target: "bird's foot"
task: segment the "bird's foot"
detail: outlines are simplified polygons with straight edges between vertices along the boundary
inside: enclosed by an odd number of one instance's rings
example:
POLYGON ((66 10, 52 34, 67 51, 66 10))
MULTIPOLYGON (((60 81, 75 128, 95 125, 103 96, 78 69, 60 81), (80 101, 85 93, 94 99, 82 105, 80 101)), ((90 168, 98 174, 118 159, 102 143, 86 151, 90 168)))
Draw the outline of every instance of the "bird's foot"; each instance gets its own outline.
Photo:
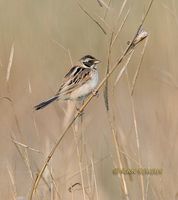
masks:
POLYGON ((93 96, 99 97, 99 93, 98 90, 93 90, 92 92, 93 96))
POLYGON ((79 107, 78 109, 76 106, 76 109, 78 113, 78 114, 80 117, 84 115, 84 111, 81 111, 79 107))

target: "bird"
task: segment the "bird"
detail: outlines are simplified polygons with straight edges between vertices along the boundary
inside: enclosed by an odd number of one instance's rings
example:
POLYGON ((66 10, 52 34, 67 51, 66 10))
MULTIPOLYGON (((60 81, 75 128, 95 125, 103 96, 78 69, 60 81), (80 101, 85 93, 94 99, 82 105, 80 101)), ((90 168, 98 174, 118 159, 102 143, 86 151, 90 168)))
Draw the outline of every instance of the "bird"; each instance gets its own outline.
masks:
POLYGON ((69 100, 84 101, 85 98, 91 94, 91 93, 96 94, 95 90, 97 86, 99 77, 98 74, 97 66, 101 61, 90 55, 85 55, 79 60, 78 64, 73 66, 64 77, 64 78, 59 88, 59 89, 55 95, 47 100, 43 101, 34 107, 35 110, 39 110, 46 107, 47 106, 53 102, 60 100, 69 100))

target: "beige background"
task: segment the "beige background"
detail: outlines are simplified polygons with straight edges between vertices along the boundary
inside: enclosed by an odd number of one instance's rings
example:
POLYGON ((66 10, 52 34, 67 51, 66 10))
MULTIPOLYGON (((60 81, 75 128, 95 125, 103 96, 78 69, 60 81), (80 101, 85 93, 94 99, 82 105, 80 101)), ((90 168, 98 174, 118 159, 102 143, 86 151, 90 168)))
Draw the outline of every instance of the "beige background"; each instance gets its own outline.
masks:
MULTIPOLYGON (((42 100, 52 96, 59 87, 60 81, 71 65, 68 53, 69 51, 74 63, 85 54, 91 54, 103 61, 99 67, 100 80, 104 77, 106 69, 108 46, 111 31, 108 27, 113 28, 116 23, 116 30, 120 25, 129 8, 131 9, 127 21, 114 46, 112 54, 112 63, 121 53, 137 29, 149 2, 145 0, 136 1, 128 0, 120 19, 116 20, 123 1, 112 0, 105 23, 99 17, 103 17, 106 9, 93 0, 80 2, 84 7, 94 18, 98 20, 107 31, 107 35, 104 35, 97 25, 79 8, 77 1, 47 0, 26 1, 22 0, 0 0, 0 96, 12 98, 13 103, 1 98, 0 106, 0 199, 12 199, 15 189, 18 196, 28 196, 32 181, 29 171, 23 160, 20 156, 11 139, 11 135, 21 142, 41 151, 46 155, 64 129, 64 123, 66 103, 60 102, 36 113, 33 112, 33 106, 42 100), (9 82, 6 81, 7 69, 11 47, 14 42, 14 53, 9 82), (14 179, 15 187, 11 184, 14 179), (9 178, 10 171, 13 178, 9 178)), ((155 0, 143 28, 149 33, 149 39, 133 97, 138 128, 141 162, 145 168, 163 168, 163 176, 143 176, 145 199, 176 199, 178 174, 177 169, 178 161, 177 157, 178 147, 177 143, 178 95, 178 69, 177 65, 178 59, 177 53, 178 49, 178 42, 177 38, 178 30, 178 3, 174 0, 155 0)), ((124 194, 121 189, 121 183, 120 178, 112 174, 112 169, 118 165, 116 150, 108 121, 103 96, 103 87, 100 92, 99 98, 94 98, 87 107, 84 114, 82 148, 82 166, 84 167, 93 160, 97 185, 98 199, 106 200, 124 199, 124 194)), ((126 75, 124 75, 115 90, 115 98, 110 98, 115 112, 115 128, 126 153, 130 156, 129 165, 132 169, 139 166, 132 160, 138 161, 137 147, 133 119, 131 101, 129 94, 126 75)), ((66 136, 52 159, 51 166, 58 191, 62 199, 72 199, 72 194, 68 192, 68 188, 77 182, 81 182, 80 176, 79 169, 79 163, 73 133, 70 129, 70 133, 66 136)), ((131 180, 125 175, 130 200, 142 199, 140 176, 133 176, 131 180)), ((89 166, 89 172, 84 171, 84 184, 87 192, 86 199, 97 199, 97 195, 92 178, 92 170, 89 166)), ((34 176, 42 165, 45 157, 39 153, 28 150, 29 162, 34 176)), ((143 42, 137 49, 128 67, 129 80, 132 81, 140 59, 143 46, 143 42)), ((42 180, 39 190, 40 199, 50 199, 50 192, 42 180)), ((83 199, 81 187, 73 193, 73 199, 83 199)), ((117 70, 110 79, 113 84, 119 71, 117 70)), ((45 173, 45 177, 49 183, 49 174, 45 173)), ((80 137, 78 137, 78 143, 81 148, 80 137)))

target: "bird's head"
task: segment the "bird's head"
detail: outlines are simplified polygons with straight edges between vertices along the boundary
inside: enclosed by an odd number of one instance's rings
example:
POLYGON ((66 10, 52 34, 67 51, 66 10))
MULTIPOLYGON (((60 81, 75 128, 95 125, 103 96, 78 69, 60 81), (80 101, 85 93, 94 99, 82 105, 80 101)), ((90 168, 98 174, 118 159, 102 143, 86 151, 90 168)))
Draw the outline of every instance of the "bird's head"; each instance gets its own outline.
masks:
POLYGON ((81 64, 85 65, 83 66, 85 67, 94 68, 96 65, 97 64, 101 62, 101 61, 97 59, 90 55, 87 55, 83 57, 80 59, 81 64))

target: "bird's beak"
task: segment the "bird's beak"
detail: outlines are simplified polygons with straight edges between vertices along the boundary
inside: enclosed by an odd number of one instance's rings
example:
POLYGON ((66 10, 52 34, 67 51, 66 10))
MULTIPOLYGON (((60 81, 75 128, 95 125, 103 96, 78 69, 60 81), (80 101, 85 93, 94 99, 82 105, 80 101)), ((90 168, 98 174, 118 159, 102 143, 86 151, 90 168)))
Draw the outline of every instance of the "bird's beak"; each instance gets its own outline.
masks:
POLYGON ((100 60, 96 59, 95 59, 94 63, 97 64, 101 62, 100 60))

